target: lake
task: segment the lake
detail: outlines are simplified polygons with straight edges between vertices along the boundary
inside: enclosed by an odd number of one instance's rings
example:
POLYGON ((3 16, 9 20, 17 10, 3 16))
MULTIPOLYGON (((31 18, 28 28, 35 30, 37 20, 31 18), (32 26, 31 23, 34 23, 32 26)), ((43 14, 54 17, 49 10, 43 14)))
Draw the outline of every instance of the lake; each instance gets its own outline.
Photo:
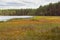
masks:
POLYGON ((5 21, 15 18, 30 18, 34 16, 0 16, 0 21, 5 21))

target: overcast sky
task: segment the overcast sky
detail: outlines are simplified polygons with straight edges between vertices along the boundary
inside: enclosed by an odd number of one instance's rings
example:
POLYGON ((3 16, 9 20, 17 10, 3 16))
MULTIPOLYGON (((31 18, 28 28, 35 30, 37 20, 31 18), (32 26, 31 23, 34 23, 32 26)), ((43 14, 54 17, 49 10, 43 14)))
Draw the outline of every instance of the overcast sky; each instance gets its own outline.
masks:
POLYGON ((13 9, 18 8, 37 8, 41 5, 46 5, 50 3, 54 3, 60 1, 60 0, 0 0, 0 8, 2 9, 13 8, 11 9, 15 8, 13 9))

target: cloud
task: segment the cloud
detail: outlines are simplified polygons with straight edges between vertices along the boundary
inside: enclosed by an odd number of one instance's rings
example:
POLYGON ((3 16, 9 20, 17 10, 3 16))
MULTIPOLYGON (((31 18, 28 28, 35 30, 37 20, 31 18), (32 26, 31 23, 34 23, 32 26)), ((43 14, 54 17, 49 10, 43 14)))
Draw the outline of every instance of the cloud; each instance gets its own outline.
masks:
POLYGON ((59 1, 60 1, 60 0, 41 0, 40 3, 40 5, 46 5, 50 3, 55 3, 59 1))
POLYGON ((54 3, 60 1, 60 0, 0 0, 0 8, 6 8, 4 9, 9 8, 37 8, 41 5, 46 5, 50 3, 54 3))
POLYGON ((26 4, 18 3, 9 3, 5 4, 0 4, 0 6, 24 6, 26 4))
POLYGON ((5 3, 8 5, 5 6, 25 6, 25 4, 21 3, 9 2, 5 3))

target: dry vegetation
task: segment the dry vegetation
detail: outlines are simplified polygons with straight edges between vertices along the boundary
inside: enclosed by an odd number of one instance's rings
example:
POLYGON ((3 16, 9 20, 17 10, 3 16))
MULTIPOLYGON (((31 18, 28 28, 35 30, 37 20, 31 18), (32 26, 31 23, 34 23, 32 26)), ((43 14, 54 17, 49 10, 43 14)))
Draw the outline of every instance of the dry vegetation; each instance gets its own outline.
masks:
POLYGON ((59 39, 60 35, 60 18, 59 20, 60 17, 48 17, 50 16, 47 17, 38 16, 28 19, 13 19, 6 22, 0 22, 0 40, 60 40, 60 37, 59 39))

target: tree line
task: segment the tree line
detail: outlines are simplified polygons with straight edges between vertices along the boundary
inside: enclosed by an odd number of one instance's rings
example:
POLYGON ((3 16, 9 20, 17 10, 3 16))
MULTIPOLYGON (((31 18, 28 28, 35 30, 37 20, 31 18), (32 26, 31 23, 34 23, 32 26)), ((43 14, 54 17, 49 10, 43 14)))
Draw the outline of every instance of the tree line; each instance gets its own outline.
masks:
POLYGON ((60 16, 60 2, 56 3, 51 3, 48 5, 40 6, 39 8, 35 9, 12 9, 0 10, 0 15, 5 15, 8 16, 6 15, 10 16, 8 15, 13 16, 21 16, 19 15, 24 16, 22 15, 26 16, 24 15, 33 16, 60 16))
POLYGON ((5 10, 0 10, 0 15, 1 15, 5 16, 3 15, 10 16, 18 16, 23 15, 21 16, 26 15, 34 15, 36 9, 7 9, 5 10))

